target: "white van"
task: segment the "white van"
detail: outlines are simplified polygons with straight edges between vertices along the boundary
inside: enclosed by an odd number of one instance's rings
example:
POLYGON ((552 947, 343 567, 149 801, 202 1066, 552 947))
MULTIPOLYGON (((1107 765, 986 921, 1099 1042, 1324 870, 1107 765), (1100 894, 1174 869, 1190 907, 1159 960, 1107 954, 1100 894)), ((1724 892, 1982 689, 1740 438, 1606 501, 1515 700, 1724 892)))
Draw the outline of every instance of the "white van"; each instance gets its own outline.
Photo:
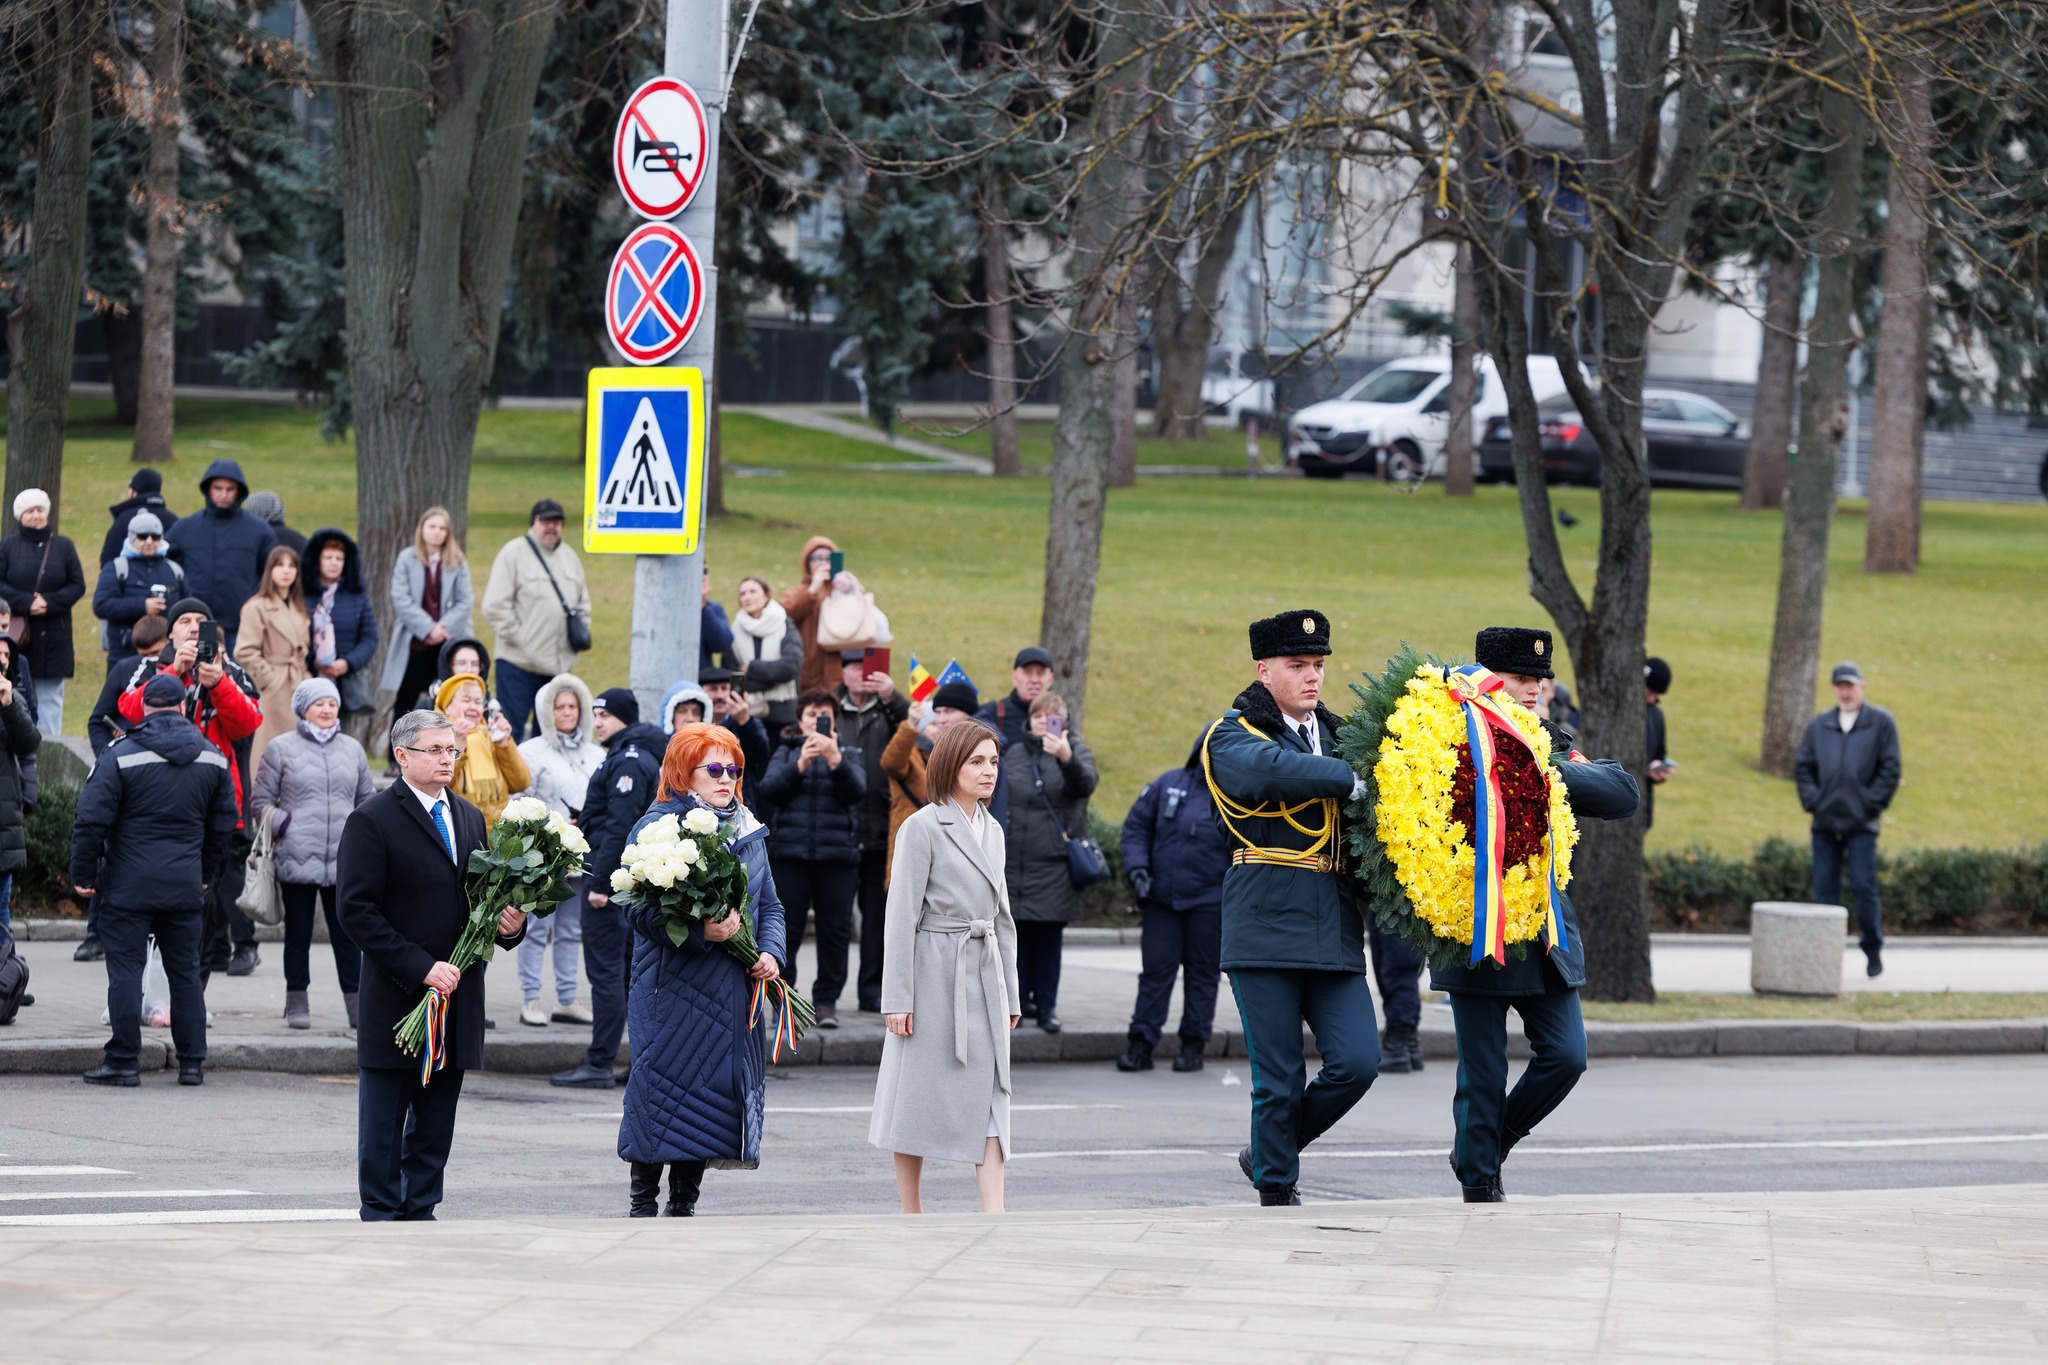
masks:
MULTIPOLYGON (((1287 427, 1286 454, 1308 477, 1337 478, 1348 472, 1377 473, 1383 456, 1388 479, 1407 482, 1439 468, 1449 428, 1446 400, 1451 360, 1445 355, 1402 358, 1376 368, 1339 396, 1310 405, 1293 415, 1287 427)), ((1481 354, 1476 361, 1478 395, 1472 411, 1474 451, 1491 418, 1507 415, 1506 393, 1491 357, 1481 354)), ((1530 356, 1526 365, 1537 403, 1565 394, 1559 363, 1551 356, 1530 356)))

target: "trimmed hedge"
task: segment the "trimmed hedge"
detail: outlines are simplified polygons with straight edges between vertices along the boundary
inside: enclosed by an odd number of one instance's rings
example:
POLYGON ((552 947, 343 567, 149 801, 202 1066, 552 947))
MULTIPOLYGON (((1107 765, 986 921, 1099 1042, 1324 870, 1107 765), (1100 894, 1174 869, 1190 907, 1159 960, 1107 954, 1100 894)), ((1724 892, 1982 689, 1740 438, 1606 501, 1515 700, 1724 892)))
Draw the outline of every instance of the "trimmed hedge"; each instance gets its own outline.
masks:
POLYGON ((78 914, 76 904, 70 901, 69 873, 72 831, 80 788, 71 783, 45 782, 40 784, 37 805, 24 814, 27 865, 24 871, 16 875, 12 895, 13 913, 18 915, 27 910, 78 914))
MULTIPOLYGON (((1878 857, 1878 883, 1886 927, 1903 931, 1989 934, 2048 931, 2048 842, 2029 850, 1925 849, 1878 857)), ((1659 929, 1730 932, 1747 931, 1751 903, 1769 900, 1807 901, 1812 898, 1810 848, 1775 838, 1762 845, 1751 859, 1732 859, 1699 848, 1649 855, 1646 859, 1648 902, 1653 926, 1659 929)))

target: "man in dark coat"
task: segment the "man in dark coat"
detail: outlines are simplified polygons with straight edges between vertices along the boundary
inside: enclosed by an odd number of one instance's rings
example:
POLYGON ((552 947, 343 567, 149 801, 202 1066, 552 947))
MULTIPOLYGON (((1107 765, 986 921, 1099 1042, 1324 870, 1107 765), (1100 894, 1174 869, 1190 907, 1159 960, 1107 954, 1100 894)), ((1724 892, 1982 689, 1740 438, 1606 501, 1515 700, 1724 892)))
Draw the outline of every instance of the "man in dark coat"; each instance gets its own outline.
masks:
MULTIPOLYGON (((1499 1169, 1509 1150, 1562 1102, 1586 1068, 1586 1041, 1578 993, 1585 980, 1583 939, 1568 897, 1561 897, 1560 919, 1566 942, 1552 945, 1546 932, 1520 959, 1433 970, 1431 988, 1449 993, 1458 1045, 1459 1065, 1454 1107, 1456 1134, 1450 1160, 1468 1202, 1499 1202, 1505 1198, 1499 1169), (1532 1056, 1511 1094, 1507 1089, 1506 1015, 1511 1008, 1520 1014, 1532 1056)), ((1545 719, 1552 743, 1553 774, 1563 781, 1576 818, 1625 819, 1634 815, 1638 797, 1635 781, 1617 762, 1588 760, 1572 748, 1568 737, 1545 719)), ((1474 659, 1501 679, 1511 700, 1535 711, 1541 680, 1552 672, 1554 652, 1548 631, 1493 626, 1478 633, 1474 659)))
POLYGON ((1221 828, 1234 846, 1223 887, 1221 968, 1231 975, 1252 1069, 1252 1142, 1239 1156, 1240 1169, 1259 1190, 1261 1205, 1298 1205, 1299 1151, 1341 1119, 1368 1090, 1378 1070, 1379 1052, 1364 953, 1364 927, 1353 882, 1342 866, 1341 804, 1364 787, 1347 763, 1335 756, 1338 718, 1318 701, 1331 640, 1328 618, 1304 609, 1251 623, 1249 640, 1258 678, 1209 731, 1203 759, 1221 828), (1313 1031, 1323 1063, 1314 1081, 1306 1081, 1302 1025, 1313 1031))
POLYGON ((1019 650, 1013 664, 1013 688, 1009 696, 992 700, 977 710, 976 718, 997 730, 1005 750, 1021 741, 1028 730, 1031 704, 1053 685, 1055 672, 1050 654, 1044 648, 1035 645, 1019 650))
MULTIPOLYGON (((856 992, 860 1009, 879 1013, 890 834, 891 793, 889 780, 881 765, 881 756, 900 725, 909 718, 910 706, 886 672, 866 672, 865 650, 842 653, 842 682, 835 692, 840 707, 835 722, 840 742, 860 749, 865 761, 865 794, 859 809, 860 858, 857 897, 860 919, 860 966, 856 992)), ((791 942, 801 943, 801 933, 792 933, 791 942)))
POLYGON ((145 511, 152 513, 159 520, 159 529, 174 524, 179 518, 170 510, 161 494, 162 476, 158 469, 145 467, 134 472, 129 483, 130 497, 109 507, 111 524, 103 540, 98 562, 102 567, 119 556, 130 533, 130 522, 137 513, 145 511))
POLYGON ((1204 1048, 1211 1035, 1220 975, 1222 885, 1230 866, 1231 846, 1216 823, 1214 805, 1201 771, 1202 736, 1198 736, 1185 764, 1158 777, 1141 792, 1123 822, 1120 845, 1125 875, 1140 905, 1142 969, 1128 1035, 1129 1048, 1116 1062, 1120 1071, 1151 1071, 1167 1017, 1176 974, 1182 978, 1183 1004, 1175 1072, 1202 1070, 1204 1048))
POLYGON ((583 1063, 550 1078, 553 1085, 577 1088, 610 1089, 618 1083, 613 1069, 626 1025, 627 994, 628 926, 609 894, 610 874, 618 867, 633 828, 654 801, 668 739, 657 725, 642 724, 637 697, 629 688, 611 688, 593 698, 593 735, 609 752, 590 777, 578 823, 589 845, 583 924, 584 966, 591 986, 592 1040, 583 1063))
MULTIPOLYGON (((391 736, 402 779, 354 810, 345 824, 338 851, 336 917, 364 955, 358 1036, 360 1217, 364 1221, 432 1221, 439 1202, 464 1074, 483 1065, 486 964, 479 962, 460 972, 448 961, 469 919, 463 868, 487 835, 481 811, 448 789, 460 751, 448 720, 438 712, 414 710, 395 722, 391 736), (407 1055, 395 1044, 394 1029, 431 988, 447 999, 445 1066, 423 1077, 421 1059, 407 1055)), ((507 907, 498 920, 497 946, 515 948, 524 936, 524 913, 507 907)))
POLYGON ((206 501, 201 510, 181 518, 169 531, 170 556, 182 566, 186 575, 185 594, 211 603, 226 634, 230 654, 235 646, 242 605, 260 589, 264 564, 277 541, 269 526, 242 508, 251 491, 237 462, 223 458, 210 464, 199 483, 206 501))
MULTIPOLYGON (((764 773, 755 783, 753 806, 770 825, 769 852, 774 878, 782 900, 788 941, 800 947, 809 917, 815 909, 817 924, 815 975, 811 997, 820 1029, 838 1028, 836 1004, 846 980, 853 914, 862 856, 860 818, 867 793, 868 762, 850 734, 836 731, 830 722, 846 715, 836 695, 814 690, 799 697, 799 724, 784 731, 764 773)), ((799 987, 794 948, 782 976, 792 991, 799 987)))
MULTIPOLYGON (((762 718, 754 715, 744 693, 735 687, 739 675, 719 665, 700 670, 697 681, 711 700, 711 714, 706 718, 708 722, 721 726, 734 735, 740 746, 743 768, 754 774, 764 774, 772 753, 773 743, 762 718)), ((745 804, 754 809, 751 795, 745 804)))
POLYGON ((112 1031, 102 1064, 83 1076, 88 1083, 117 1086, 139 1085, 140 995, 148 938, 155 935, 170 985, 172 1033, 183 1085, 200 1085, 206 1053, 206 1011, 200 969, 203 906, 208 884, 225 858, 237 815, 228 759, 182 713, 186 689, 173 675, 158 675, 143 691, 144 714, 134 729, 107 750, 80 794, 73 831, 70 877, 79 895, 94 897, 108 978, 108 1014, 112 1031))
POLYGON ((1795 777, 1803 809, 1811 815, 1814 900, 1823 904, 1839 904, 1844 868, 1856 906, 1868 977, 1882 973, 1880 904, 1876 878, 1876 843, 1883 815, 1897 791, 1903 769, 1897 726, 1890 711, 1864 702, 1864 677, 1858 665, 1845 661, 1836 666, 1831 677, 1839 705, 1819 714, 1807 727, 1795 760, 1795 777))
POLYGON ((1656 787, 1669 780, 1675 768, 1668 758, 1668 745, 1665 714, 1661 708, 1661 698, 1670 688, 1673 677, 1670 665, 1663 659, 1652 656, 1645 660, 1644 668, 1646 713, 1645 750, 1647 786, 1642 791, 1645 829, 1654 825, 1654 804, 1656 787))

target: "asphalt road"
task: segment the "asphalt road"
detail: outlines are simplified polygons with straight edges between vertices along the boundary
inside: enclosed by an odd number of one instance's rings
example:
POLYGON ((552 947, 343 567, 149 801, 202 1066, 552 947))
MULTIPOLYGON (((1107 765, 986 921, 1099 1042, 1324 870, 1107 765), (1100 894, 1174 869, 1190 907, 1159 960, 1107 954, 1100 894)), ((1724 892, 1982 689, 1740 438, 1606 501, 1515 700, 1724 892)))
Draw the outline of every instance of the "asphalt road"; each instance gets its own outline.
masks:
MULTIPOLYGON (((1516 1151, 1505 1172, 1508 1194, 1859 1189, 2048 1182, 2048 1057, 1833 1058, 1601 1061, 1557 1115, 1516 1151)), ((151 1075, 139 1090, 99 1090, 67 1077, 0 1077, 0 1223, 231 1220, 353 1215, 354 1079, 213 1072, 202 1090, 178 1088, 169 1074, 151 1075)), ((1251 1195, 1233 1163, 1247 1130, 1249 1078, 1241 1066, 1214 1065, 1200 1074, 1119 1075, 1107 1065, 1019 1066, 1009 1195, 1012 1208, 1058 1210, 1246 1203, 1251 1195)), ((443 1213, 450 1217, 599 1216, 624 1212, 626 1174, 615 1153, 617 1096, 552 1088, 542 1080, 477 1075, 466 1085, 443 1213)), ((872 1070, 828 1067, 778 1072, 770 1083, 762 1169, 709 1173, 700 1212, 880 1212, 895 1204, 889 1160, 866 1144, 872 1070)), ((1423 1075, 1382 1077, 1356 1111, 1304 1157, 1303 1190, 1309 1201, 1456 1195, 1446 1164, 1454 1068, 1434 1063, 1423 1075)), ((972 1170, 933 1164, 927 1175, 927 1208, 948 1211, 974 1208, 972 1170)))

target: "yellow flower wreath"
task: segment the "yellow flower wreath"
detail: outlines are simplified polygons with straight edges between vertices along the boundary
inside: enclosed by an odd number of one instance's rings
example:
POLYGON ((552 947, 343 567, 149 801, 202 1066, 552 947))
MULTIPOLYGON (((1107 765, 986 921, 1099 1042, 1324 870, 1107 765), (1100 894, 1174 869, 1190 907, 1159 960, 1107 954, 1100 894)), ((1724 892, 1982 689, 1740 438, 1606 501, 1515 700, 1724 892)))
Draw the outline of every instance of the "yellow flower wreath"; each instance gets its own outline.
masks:
MULTIPOLYGON (((1465 824, 1453 819, 1453 781, 1467 733, 1463 710, 1447 690, 1443 669, 1427 666, 1417 670, 1392 714, 1375 765, 1377 834, 1416 913, 1441 938, 1464 944, 1472 943, 1475 855, 1465 824)), ((1550 739, 1533 712, 1513 703, 1504 708, 1525 738, 1548 781, 1551 827, 1559 843, 1556 864, 1560 889, 1570 877, 1570 854, 1579 836, 1562 781, 1549 772, 1550 739)), ((1534 941, 1547 922, 1548 900, 1541 853, 1504 873, 1507 943, 1534 941)))

